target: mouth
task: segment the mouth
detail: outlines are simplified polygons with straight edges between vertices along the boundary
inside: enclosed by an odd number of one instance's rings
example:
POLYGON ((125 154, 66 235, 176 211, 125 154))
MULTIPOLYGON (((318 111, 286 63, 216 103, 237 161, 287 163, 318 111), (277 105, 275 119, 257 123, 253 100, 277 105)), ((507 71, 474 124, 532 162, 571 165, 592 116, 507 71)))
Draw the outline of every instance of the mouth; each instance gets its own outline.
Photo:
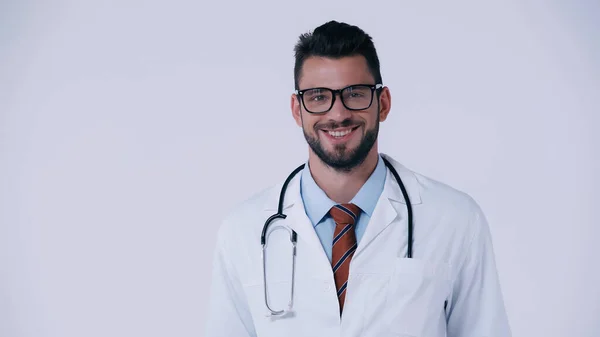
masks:
POLYGON ((350 138, 360 126, 353 126, 355 127, 347 128, 340 128, 333 130, 325 130, 321 129, 320 131, 322 131, 327 137, 328 138, 336 142, 339 142, 344 141, 350 138))

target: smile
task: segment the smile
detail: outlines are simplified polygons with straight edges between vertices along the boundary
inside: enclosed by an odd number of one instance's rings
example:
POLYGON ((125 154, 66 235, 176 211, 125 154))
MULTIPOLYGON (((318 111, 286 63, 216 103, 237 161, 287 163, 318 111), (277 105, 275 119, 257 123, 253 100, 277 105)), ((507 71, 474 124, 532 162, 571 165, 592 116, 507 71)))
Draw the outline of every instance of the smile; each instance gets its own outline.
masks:
POLYGON ((330 136, 334 138, 342 138, 348 135, 359 127, 360 126, 356 126, 351 128, 342 130, 321 130, 326 133, 330 136))

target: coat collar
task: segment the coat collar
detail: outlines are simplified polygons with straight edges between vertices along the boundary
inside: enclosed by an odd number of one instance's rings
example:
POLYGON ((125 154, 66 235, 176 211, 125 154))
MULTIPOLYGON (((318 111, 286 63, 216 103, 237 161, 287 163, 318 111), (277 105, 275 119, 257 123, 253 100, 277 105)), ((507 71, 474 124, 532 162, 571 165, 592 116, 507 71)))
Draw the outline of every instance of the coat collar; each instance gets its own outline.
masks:
MULTIPOLYGON (((381 153, 381 156, 389 161, 398 173, 405 187, 412 206, 422 202, 421 195, 421 189, 414 173, 387 154, 381 153)), ((298 172, 289 183, 284 197, 283 210, 287 209, 296 204, 303 205, 300 193, 300 180, 301 172, 298 172)), ((382 196, 394 201, 404 204, 406 203, 399 185, 396 181, 391 171, 386 166, 386 181, 382 196)), ((279 198, 283 182, 274 186, 266 200, 264 207, 264 211, 277 211, 279 198)), ((304 170, 309 169, 305 165, 304 170)))
MULTIPOLYGON (((410 200, 411 205, 422 204, 421 193, 421 188, 414 172, 410 170, 387 154, 382 153, 381 156, 389 161, 396 170, 405 187, 410 200)), ((391 200, 406 204, 405 200, 398 182, 395 179, 391 171, 387 169, 386 185, 383 192, 385 196, 391 200)))

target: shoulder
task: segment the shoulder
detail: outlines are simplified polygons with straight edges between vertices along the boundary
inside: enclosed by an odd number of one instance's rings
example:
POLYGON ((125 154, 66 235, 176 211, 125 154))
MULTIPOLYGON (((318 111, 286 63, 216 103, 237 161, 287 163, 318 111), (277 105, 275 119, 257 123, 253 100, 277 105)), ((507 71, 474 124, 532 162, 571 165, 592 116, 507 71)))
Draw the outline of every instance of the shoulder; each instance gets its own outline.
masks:
POLYGON ((402 178, 410 196, 417 200, 417 204, 422 205, 427 208, 435 207, 436 208, 441 208, 445 210, 455 210, 465 212, 479 211, 480 207, 473 197, 467 192, 459 189, 447 183, 412 169, 386 155, 384 155, 394 167, 402 178))
POLYGON ((480 205, 470 193, 428 175, 413 170, 396 161, 391 161, 399 172, 404 181, 406 177, 406 186, 413 203, 413 209, 423 218, 428 219, 425 224, 430 229, 461 237, 468 240, 487 225, 483 211, 480 205))
POLYGON ((482 208, 472 195, 448 184, 416 172, 415 176, 421 187, 424 210, 434 216, 424 215, 430 219, 431 230, 435 231, 447 246, 448 258, 454 261, 457 265, 461 265, 460 261, 464 260, 466 255, 472 249, 474 245, 478 246, 490 240, 489 224, 482 208))
POLYGON ((223 220, 224 223, 235 221, 245 218, 251 218, 256 217, 257 213, 263 211, 276 196, 281 185, 279 182, 278 184, 274 184, 254 193, 247 198, 231 206, 225 213, 223 220))
POLYGON ((413 206, 415 217, 415 231, 422 237, 435 238, 436 246, 431 248, 431 252, 444 252, 443 259, 448 261, 453 265, 459 266, 463 264, 469 253, 474 249, 485 249, 484 245, 491 240, 488 222, 480 205, 473 196, 466 191, 462 190, 436 179, 418 172, 410 171, 414 177, 421 197, 421 203, 413 206))
POLYGON ((443 207, 444 209, 460 211, 470 213, 480 211, 480 207, 475 198, 466 191, 462 190, 436 179, 417 172, 412 171, 415 178, 418 183, 421 193, 422 198, 424 203, 434 205, 437 207, 443 207))
POLYGON ((264 223, 270 214, 276 212, 278 196, 282 183, 278 183, 269 186, 251 195, 247 198, 235 204, 228 209, 226 211, 220 222, 218 232, 218 243, 223 244, 230 245, 236 238, 240 238, 240 243, 244 243, 244 238, 253 237, 259 237, 261 231, 264 223))

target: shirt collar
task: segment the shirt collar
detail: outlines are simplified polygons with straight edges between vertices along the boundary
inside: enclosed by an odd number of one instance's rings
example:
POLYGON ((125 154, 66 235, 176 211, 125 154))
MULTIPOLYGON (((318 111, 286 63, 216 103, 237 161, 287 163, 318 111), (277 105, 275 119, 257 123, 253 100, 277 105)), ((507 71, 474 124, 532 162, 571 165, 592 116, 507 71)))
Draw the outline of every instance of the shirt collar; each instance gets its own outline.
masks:
MULTIPOLYGON (((308 163, 307 163, 301 174, 301 194, 307 215, 315 227, 335 204, 316 183, 311 175, 308 163)), ((380 155, 374 171, 351 201, 370 217, 371 217, 383 189, 386 177, 386 167, 380 155)))

